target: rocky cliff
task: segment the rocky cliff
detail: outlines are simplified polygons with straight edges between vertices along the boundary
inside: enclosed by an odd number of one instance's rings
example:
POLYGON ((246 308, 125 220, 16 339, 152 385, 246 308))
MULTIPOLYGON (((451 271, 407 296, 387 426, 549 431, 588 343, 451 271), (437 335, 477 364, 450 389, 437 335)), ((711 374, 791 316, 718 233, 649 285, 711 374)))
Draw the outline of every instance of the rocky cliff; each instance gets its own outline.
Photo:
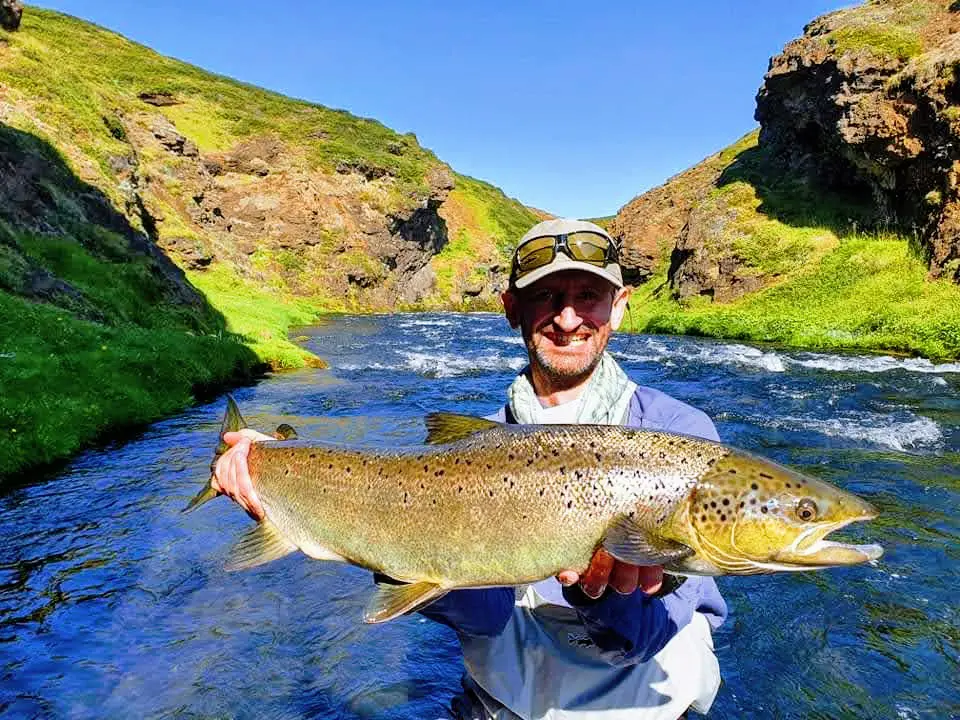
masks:
POLYGON ((931 279, 948 278, 960 283, 960 33, 960 4, 946 0, 883 0, 832 13, 808 24, 803 35, 772 60, 757 98, 758 139, 755 134, 625 205, 611 225, 622 241, 633 279, 644 280, 666 266, 670 291, 676 299, 706 296, 716 301, 730 301, 777 283, 828 254, 842 237, 867 230, 900 232, 923 255, 931 279))

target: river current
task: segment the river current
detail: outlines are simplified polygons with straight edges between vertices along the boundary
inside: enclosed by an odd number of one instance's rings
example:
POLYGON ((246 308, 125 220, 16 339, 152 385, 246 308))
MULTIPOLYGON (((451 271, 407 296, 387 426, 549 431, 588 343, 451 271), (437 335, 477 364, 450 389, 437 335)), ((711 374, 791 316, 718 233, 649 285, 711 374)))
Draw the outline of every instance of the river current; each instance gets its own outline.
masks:
MULTIPOLYGON (((22 479, 0 497, 0 712, 4 717, 136 718, 440 718, 458 686, 462 668, 454 633, 416 616, 373 627, 359 621, 371 589, 370 573, 348 566, 312 561, 298 554, 244 573, 223 570, 228 549, 251 522, 234 504, 220 499, 189 515, 179 511, 205 481, 225 403, 222 398, 150 427, 132 440, 84 453, 54 475, 22 479)), ((912 359, 787 351, 691 338, 618 336, 610 350, 638 383, 657 387, 708 412, 724 440, 852 490, 881 508, 880 519, 843 531, 855 542, 879 542, 887 553, 875 564, 820 572, 718 579, 732 615, 714 636, 724 681, 710 718, 960 718, 960 366, 912 359)), ((423 439, 422 415, 434 409, 488 415, 502 403, 506 386, 526 361, 523 346, 501 317, 492 314, 342 317, 303 331, 308 347, 331 362, 330 369, 280 374, 234 393, 250 425, 264 430, 289 422, 305 437, 372 446, 418 443, 423 439)))

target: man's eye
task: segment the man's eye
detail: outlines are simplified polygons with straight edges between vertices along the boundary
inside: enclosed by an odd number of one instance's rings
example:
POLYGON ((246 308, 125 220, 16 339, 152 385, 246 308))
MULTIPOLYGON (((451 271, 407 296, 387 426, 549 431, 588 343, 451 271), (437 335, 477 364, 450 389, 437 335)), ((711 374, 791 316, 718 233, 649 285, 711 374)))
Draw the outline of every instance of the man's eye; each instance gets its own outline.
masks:
POLYGON ((593 303, 597 302, 600 298, 600 294, 594 291, 585 291, 580 293, 579 297, 580 301, 587 303, 593 303))
POLYGON ((550 301, 552 297, 552 292, 544 290, 540 290, 532 294, 531 300, 538 303, 545 303, 550 301))

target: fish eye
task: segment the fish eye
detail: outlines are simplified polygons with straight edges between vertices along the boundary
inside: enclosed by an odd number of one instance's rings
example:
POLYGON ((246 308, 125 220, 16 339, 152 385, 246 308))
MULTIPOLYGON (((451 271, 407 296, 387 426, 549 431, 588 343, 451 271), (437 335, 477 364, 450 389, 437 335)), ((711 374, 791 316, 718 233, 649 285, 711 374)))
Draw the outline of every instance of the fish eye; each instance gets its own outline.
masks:
POLYGON ((818 514, 818 509, 816 503, 812 500, 808 498, 803 498, 798 503, 796 512, 800 520, 807 521, 811 521, 816 519, 818 514))

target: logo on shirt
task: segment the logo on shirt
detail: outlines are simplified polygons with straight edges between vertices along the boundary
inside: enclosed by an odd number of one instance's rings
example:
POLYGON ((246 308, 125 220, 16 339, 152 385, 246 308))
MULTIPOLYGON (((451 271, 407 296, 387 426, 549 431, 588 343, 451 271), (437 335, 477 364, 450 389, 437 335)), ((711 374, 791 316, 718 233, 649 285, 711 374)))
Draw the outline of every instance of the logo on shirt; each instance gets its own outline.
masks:
POLYGON ((582 633, 568 632, 567 637, 568 643, 572 646, 583 648, 588 648, 595 647, 595 645, 591 639, 587 634, 582 633))

